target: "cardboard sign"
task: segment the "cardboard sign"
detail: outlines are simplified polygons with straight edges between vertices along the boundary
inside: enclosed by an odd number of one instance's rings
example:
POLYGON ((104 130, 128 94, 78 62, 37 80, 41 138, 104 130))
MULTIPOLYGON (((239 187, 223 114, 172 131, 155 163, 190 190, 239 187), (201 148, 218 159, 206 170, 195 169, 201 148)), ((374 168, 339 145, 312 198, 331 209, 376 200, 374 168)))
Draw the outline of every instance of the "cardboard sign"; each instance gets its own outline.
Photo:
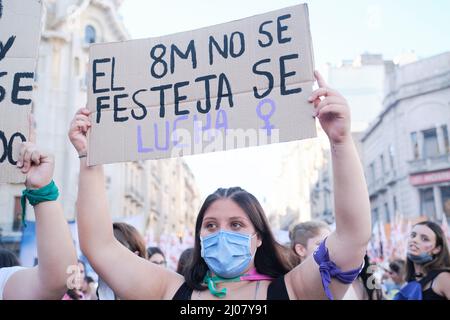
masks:
POLYGON ((32 88, 40 38, 42 5, 41 0, 0 0, 0 183, 24 183, 25 177, 16 166, 20 143, 26 140, 29 134, 29 126, 28 115, 31 111, 32 101, 32 88))
POLYGON ((307 100, 312 90, 314 68, 307 5, 299 5, 245 19, 201 29, 162 37, 113 43, 91 45, 90 53, 88 108, 92 111, 91 117, 92 127, 89 134, 88 165, 116 162, 163 158, 217 151, 316 137, 312 106, 307 100))

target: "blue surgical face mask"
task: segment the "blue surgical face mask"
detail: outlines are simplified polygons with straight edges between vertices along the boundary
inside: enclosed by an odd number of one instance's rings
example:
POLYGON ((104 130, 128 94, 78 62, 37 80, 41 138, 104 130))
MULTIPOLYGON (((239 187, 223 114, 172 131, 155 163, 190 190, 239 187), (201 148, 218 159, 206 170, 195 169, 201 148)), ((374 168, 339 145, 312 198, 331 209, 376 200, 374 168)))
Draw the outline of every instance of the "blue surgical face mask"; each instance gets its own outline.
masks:
POLYGON ((421 265, 425 264, 433 260, 434 259, 433 256, 428 253, 422 253, 418 255, 412 255, 414 254, 407 253, 407 257, 413 262, 421 265))
POLYGON ((220 231, 204 237, 200 237, 201 243, 201 255, 212 272, 217 275, 223 278, 233 278, 243 273, 248 268, 253 257, 251 250, 251 239, 257 234, 249 235, 235 232, 220 230, 220 231))

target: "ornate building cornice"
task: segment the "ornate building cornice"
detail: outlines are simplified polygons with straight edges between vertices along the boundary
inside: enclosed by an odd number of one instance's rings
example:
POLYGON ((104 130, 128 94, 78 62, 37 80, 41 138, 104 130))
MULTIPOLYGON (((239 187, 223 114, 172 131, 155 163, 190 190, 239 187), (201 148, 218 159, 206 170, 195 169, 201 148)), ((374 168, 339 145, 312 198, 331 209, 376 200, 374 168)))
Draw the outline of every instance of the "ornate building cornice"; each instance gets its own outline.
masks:
POLYGON ((123 41, 128 40, 130 36, 123 23, 117 11, 118 6, 121 2, 117 4, 117 1, 105 0, 90 0, 91 4, 100 8, 100 9, 104 9, 109 19, 108 20, 110 29, 117 37, 119 41, 123 41))
POLYGON ((130 37, 117 11, 118 7, 121 3, 121 1, 109 0, 79 0, 73 5, 68 7, 66 14, 58 18, 54 21, 48 23, 43 33, 43 38, 49 38, 56 37, 67 41, 71 37, 63 30, 68 21, 78 19, 90 6, 94 6, 100 9, 105 13, 108 29, 115 35, 117 40, 120 41, 128 40, 130 37))

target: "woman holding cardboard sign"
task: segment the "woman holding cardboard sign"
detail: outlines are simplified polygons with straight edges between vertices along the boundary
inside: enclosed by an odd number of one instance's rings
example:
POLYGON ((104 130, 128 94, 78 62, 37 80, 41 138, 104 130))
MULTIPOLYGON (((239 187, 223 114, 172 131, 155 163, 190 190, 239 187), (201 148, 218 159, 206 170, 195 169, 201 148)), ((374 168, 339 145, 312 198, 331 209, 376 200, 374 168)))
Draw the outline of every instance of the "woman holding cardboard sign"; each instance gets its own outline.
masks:
MULTIPOLYGON (((58 196, 58 190, 52 179, 54 167, 53 157, 42 152, 33 142, 34 134, 30 125, 30 142, 22 143, 17 164, 23 174, 26 174, 25 188, 22 198, 22 208, 27 198, 35 209, 36 223, 38 266, 31 268, 26 268, 18 266, 0 267, 0 299, 16 300, 31 299, 61 299, 69 286, 76 285, 76 276, 71 276, 72 271, 76 273, 77 257, 70 231, 64 216, 62 207, 56 200, 58 196)), ((25 219, 25 211, 22 218, 25 219)))
POLYGON ((327 87, 322 77, 316 72, 319 87, 308 100, 315 105, 316 115, 330 140, 333 163, 335 189, 336 232, 331 233, 321 244, 313 256, 294 268, 287 249, 276 242, 270 230, 264 211, 255 197, 241 188, 219 189, 206 199, 198 215, 195 230, 195 244, 192 262, 187 268, 185 277, 140 258, 122 246, 115 240, 108 211, 102 166, 87 167, 86 162, 87 142, 86 135, 91 125, 88 118, 89 112, 86 108, 78 111, 71 125, 69 136, 80 157, 80 175, 78 200, 77 204, 79 235, 82 250, 98 273, 122 299, 327 299, 341 299, 351 283, 358 275, 371 233, 370 205, 362 168, 350 132, 350 113, 346 100, 337 92, 327 87))

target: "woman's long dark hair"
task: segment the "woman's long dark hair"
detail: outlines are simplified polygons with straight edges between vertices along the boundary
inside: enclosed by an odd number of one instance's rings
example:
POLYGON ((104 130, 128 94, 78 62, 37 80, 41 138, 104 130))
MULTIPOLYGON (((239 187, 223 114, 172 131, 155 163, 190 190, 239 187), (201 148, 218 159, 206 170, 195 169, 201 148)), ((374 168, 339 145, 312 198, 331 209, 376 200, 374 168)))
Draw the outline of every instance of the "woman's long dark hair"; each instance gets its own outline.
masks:
POLYGON ((190 264, 190 260, 192 259, 192 255, 194 250, 194 248, 186 248, 182 253, 178 261, 177 268, 176 272, 182 275, 184 275, 186 271, 186 266, 190 264))
MULTIPOLYGON (((450 255, 448 246, 446 238, 444 233, 439 225, 431 221, 424 221, 412 226, 414 227, 418 225, 424 225, 431 229, 434 233, 436 237, 436 243, 435 247, 442 247, 439 253, 433 256, 433 260, 423 265, 423 271, 425 272, 425 276, 429 272, 433 270, 442 270, 440 269, 450 270, 450 255)), ((406 267, 406 280, 409 282, 415 280, 415 271, 414 264, 411 260, 407 258, 406 267)))
POLYGON ((185 279, 188 286, 193 289, 200 290, 204 290, 208 288, 201 284, 209 268, 201 256, 201 252, 200 233, 205 213, 212 203, 220 199, 231 199, 246 213, 254 227, 262 242, 261 246, 257 248, 254 263, 256 268, 259 273, 274 277, 278 277, 285 274, 295 266, 292 251, 276 242, 268 223, 267 219, 263 210, 257 199, 251 194, 239 187, 227 188, 229 189, 220 188, 212 194, 207 197, 201 208, 196 220, 194 249, 190 263, 186 266, 185 279))

